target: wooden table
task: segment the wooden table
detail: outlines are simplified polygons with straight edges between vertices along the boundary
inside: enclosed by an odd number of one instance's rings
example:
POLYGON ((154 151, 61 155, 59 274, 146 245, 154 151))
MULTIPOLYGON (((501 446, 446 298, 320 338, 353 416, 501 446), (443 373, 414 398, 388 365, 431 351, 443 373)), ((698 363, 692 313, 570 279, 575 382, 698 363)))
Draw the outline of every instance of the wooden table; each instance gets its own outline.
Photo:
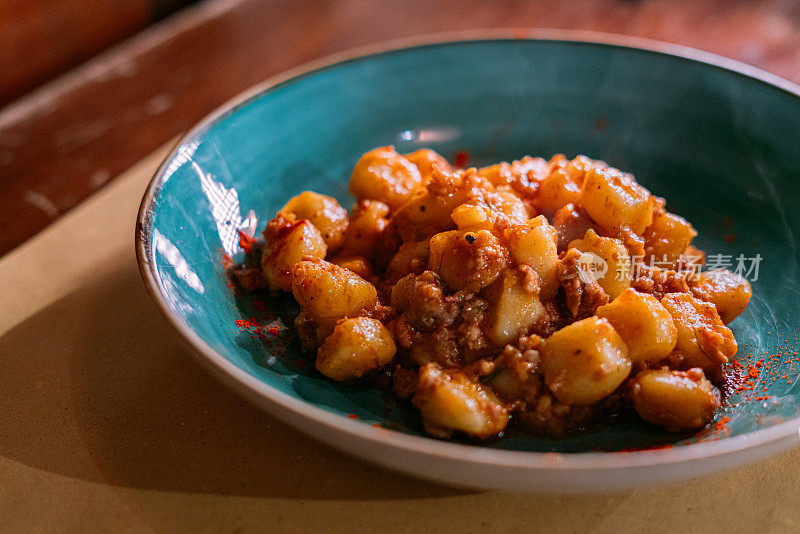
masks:
POLYGON ((648 2, 614 1, 405 2, 208 0, 151 29, 0 112, 0 255, 17 246, 0 261, 0 532, 29 531, 232 531, 373 532, 386 529, 411 532, 531 532, 684 532, 696 530, 797 532, 800 527, 800 449, 749 466, 693 481, 609 495, 572 497, 508 495, 445 488, 403 476, 352 459, 312 440, 245 403, 192 363, 146 293, 137 271, 131 240, 136 210, 147 181, 165 153, 165 143, 234 94, 276 72, 336 51, 401 36, 480 27, 566 27, 630 34, 686 44, 745 61, 800 82, 800 9, 784 0, 760 3, 714 0, 648 2))
POLYGON ((266 77, 309 60, 357 46, 405 36, 472 28, 524 27, 573 28, 634 35, 692 46, 747 62, 794 81, 800 81, 800 4, 783 0, 757 2, 732 0, 656 1, 575 0, 507 1, 354 0, 315 1, 309 0, 207 0, 156 25, 0 111, 0 256, 17 246, 75 206, 167 140, 186 129, 223 102, 266 77))
POLYGON ((302 532, 370 534, 377 532, 489 533, 544 532, 566 533, 800 532, 800 448, 736 469, 684 482, 609 494, 576 496, 519 495, 449 488, 414 479, 359 461, 317 442, 245 402, 192 362, 178 336, 161 316, 139 277, 130 236, 140 197, 165 151, 161 149, 132 168, 91 198, 0 261, 0 285, 4 299, 0 311, 0 532, 302 532))

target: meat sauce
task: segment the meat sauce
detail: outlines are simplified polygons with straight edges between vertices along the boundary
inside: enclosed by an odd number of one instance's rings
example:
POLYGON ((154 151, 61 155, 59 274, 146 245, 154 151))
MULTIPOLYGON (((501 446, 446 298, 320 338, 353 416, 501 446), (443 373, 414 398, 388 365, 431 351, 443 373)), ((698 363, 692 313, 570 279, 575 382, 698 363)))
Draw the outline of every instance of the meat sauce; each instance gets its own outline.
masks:
POLYGON ((263 244, 256 245, 246 265, 233 268, 234 278, 244 290, 291 291, 302 309, 294 324, 305 351, 315 355, 317 370, 334 381, 363 382, 379 375, 389 391, 419 409, 427 433, 443 439, 455 434, 482 440, 502 433, 510 422, 529 432, 560 436, 631 407, 640 417, 670 431, 696 431, 709 424, 720 404, 719 386, 738 347, 728 324, 746 308, 752 293, 744 277, 722 269, 706 272, 686 269, 687 257, 704 258, 690 243, 697 233, 688 221, 666 210, 666 203, 636 182, 632 175, 586 157, 525 158, 481 168, 460 168, 430 149, 401 155, 391 147, 380 147, 363 154, 353 171, 349 189, 357 201, 349 214, 333 197, 307 191, 291 199, 265 227, 263 244))

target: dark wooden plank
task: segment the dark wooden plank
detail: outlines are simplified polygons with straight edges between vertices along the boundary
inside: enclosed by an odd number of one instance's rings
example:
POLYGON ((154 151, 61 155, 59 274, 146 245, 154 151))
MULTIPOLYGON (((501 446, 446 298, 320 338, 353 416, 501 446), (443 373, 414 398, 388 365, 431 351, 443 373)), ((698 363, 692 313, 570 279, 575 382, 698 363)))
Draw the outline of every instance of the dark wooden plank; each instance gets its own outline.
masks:
POLYGON ((427 0, 385 1, 338 0, 326 2, 275 0, 207 0, 152 28, 0 112, 0 254, 7 252, 57 218, 145 155, 190 126, 221 103, 260 80, 298 64, 336 51, 404 36, 474 28, 515 27, 573 28, 627 34, 688 45, 745 61, 795 81, 800 80, 800 9, 793 3, 780 1, 758 2, 714 0, 637 2, 610 0, 565 2, 552 0, 535 2, 470 0, 433 2, 427 0))
POLYGON ((0 0, 0 106, 28 92, 40 84, 61 74, 110 46, 134 34, 153 22, 175 11, 192 0, 0 0))

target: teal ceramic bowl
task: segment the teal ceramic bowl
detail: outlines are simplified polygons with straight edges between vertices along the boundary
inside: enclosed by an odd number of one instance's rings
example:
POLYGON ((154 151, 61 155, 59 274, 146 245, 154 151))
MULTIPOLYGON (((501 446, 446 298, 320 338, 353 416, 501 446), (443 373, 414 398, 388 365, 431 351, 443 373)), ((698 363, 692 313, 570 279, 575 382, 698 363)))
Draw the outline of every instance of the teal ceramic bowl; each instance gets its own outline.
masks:
POLYGON ((526 36, 510 35, 415 43, 332 59, 270 80, 216 111, 183 138, 155 175, 142 203, 135 242, 144 279, 168 320, 192 347, 200 362, 241 394, 296 427, 340 449, 391 468, 452 484, 540 491, 599 491, 703 474, 797 445, 800 408, 796 338, 800 313, 796 233, 800 230, 800 139, 800 89, 786 81, 730 60, 675 46, 610 37, 561 34, 526 36), (418 415, 375 390, 336 384, 319 375, 300 353, 291 326, 296 309, 290 298, 235 297, 223 273, 222 254, 241 258, 236 229, 254 222, 259 231, 289 197, 309 188, 336 196, 344 206, 353 203, 346 189, 350 171, 362 152, 388 143, 405 152, 428 146, 449 157, 466 150, 475 165, 529 155, 586 154, 633 173, 642 184, 666 199, 671 210, 690 219, 701 234, 695 244, 736 267, 742 257, 748 270, 759 265, 751 307, 731 325, 741 346, 737 358, 746 366, 763 359, 751 390, 731 394, 717 424, 693 436, 666 434, 643 422, 622 421, 568 439, 542 439, 515 432, 486 443, 446 442, 424 437, 418 415))

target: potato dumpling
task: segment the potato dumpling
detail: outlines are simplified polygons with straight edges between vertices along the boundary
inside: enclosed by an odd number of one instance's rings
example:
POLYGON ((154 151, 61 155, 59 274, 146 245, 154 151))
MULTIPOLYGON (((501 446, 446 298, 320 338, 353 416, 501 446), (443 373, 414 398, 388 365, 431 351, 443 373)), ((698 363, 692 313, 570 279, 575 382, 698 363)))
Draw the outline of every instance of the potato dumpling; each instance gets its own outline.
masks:
POLYGON ((504 430, 509 420, 508 410, 490 389, 471 379, 461 372, 454 370, 444 370, 438 364, 430 363, 421 367, 417 386, 412 402, 420 410, 425 428, 429 434, 440 437, 447 437, 456 431, 474 437, 483 439, 496 435, 504 430))
POLYGON ((484 194, 484 186, 492 189, 491 185, 474 174, 474 170, 458 171, 450 173, 436 167, 432 173, 430 181, 422 188, 414 193, 409 201, 394 213, 393 220, 402 239, 419 241, 442 231, 455 227, 450 215, 459 205, 476 202, 476 197, 484 194))
POLYGON ((726 270, 699 273, 687 281, 693 294, 704 301, 714 304, 723 323, 728 324, 743 312, 749 303, 752 293, 751 285, 744 277, 726 270))
POLYGON ((512 161, 511 168, 512 176, 523 183, 530 182, 541 182, 547 175, 549 168, 549 162, 539 157, 525 156, 519 160, 512 161))
POLYGON ((405 155, 406 159, 417 167, 424 181, 431 175, 433 169, 433 165, 437 165, 441 170, 450 171, 451 167, 445 158, 436 152, 430 149, 420 149, 405 155))
POLYGON ((512 224, 524 224, 529 218, 529 213, 526 204, 514 193, 510 191, 498 190, 497 194, 499 198, 499 210, 506 216, 506 220, 512 224))
POLYGON ((612 301, 631 285, 631 259, 625 246, 617 239, 599 236, 594 230, 590 229, 586 233, 583 239, 574 241, 569 244, 569 248, 574 248, 582 252, 589 252, 601 258, 607 264, 607 270, 596 280, 612 301))
POLYGON ((480 168, 478 171, 478 175, 487 180, 494 185, 497 186, 508 184, 512 182, 513 176, 511 165, 506 162, 502 162, 497 164, 480 168))
POLYGON ((355 166, 349 184, 349 190, 358 201, 370 199, 383 202, 394 209, 408 201, 413 190, 420 186, 422 179, 419 169, 406 158, 395 151, 393 147, 387 146, 374 149, 364 154, 355 166))
POLYGON ((368 280, 372 278, 373 274, 372 264, 365 258, 361 256, 341 256, 341 255, 329 260, 334 264, 349 270, 353 272, 362 278, 368 280))
POLYGON ((695 431, 707 425, 713 418, 716 410, 720 404, 719 392, 704 375, 701 369, 695 368, 685 372, 664 368, 655 370, 643 370, 630 380, 630 397, 637 412, 641 418, 664 427, 669 431, 677 432, 684 431, 695 431))
POLYGON ((579 185, 574 182, 564 169, 555 169, 540 183, 536 205, 539 210, 550 216, 567 204, 577 204, 580 200, 581 191, 579 185))
POLYGON ((645 253, 648 257, 652 256, 657 261, 677 261, 697 234, 691 224, 681 217, 659 208, 654 214, 652 224, 648 226, 643 235, 645 242, 645 253))
POLYGON ((685 367, 699 367, 716 383, 722 378, 722 365, 735 355, 738 347, 732 332, 723 323, 718 314, 714 304, 701 301, 686 293, 670 293, 662 298, 661 303, 672 316, 678 333, 675 351, 685 357, 685 367))
POLYGON ((429 251, 429 243, 427 239, 422 241, 408 241, 402 244, 395 255, 391 258, 385 271, 385 276, 394 279, 399 279, 404 276, 411 273, 418 274, 425 270, 428 263, 429 251))
POLYGON ((292 286, 292 270, 296 263, 307 256, 324 258, 327 252, 327 247, 319 230, 308 219, 293 222, 270 224, 265 231, 265 247, 262 253, 261 264, 264 276, 271 290, 277 290, 290 291, 292 286))
POLYGON ((615 390, 629 375, 632 364, 627 354, 628 350, 623 340, 607 320, 595 317, 590 317, 571 324, 557 331, 544 341, 542 359, 545 382, 557 399, 566 404, 581 406, 593 404, 603 399, 615 390))
POLYGON ((636 234, 641 235, 647 226, 651 224, 653 216, 653 199, 649 192, 630 177, 613 168, 591 168, 586 173, 580 196, 580 204, 597 224, 608 233, 616 234, 624 227, 628 227, 636 234))
POLYGON ((359 378, 368 372, 378 368, 391 361, 397 350, 390 331, 379 321, 366 317, 355 317, 341 320, 337 323, 332 332, 318 349, 315 368, 323 374, 337 381, 345 381, 359 378))
POLYGON ((593 160, 583 155, 578 155, 563 166, 564 171, 579 187, 583 186, 587 172, 592 169, 606 167, 608 166, 604 162, 597 160, 593 160))
POLYGON ((437 273, 452 291, 476 292, 494 282, 508 265, 507 251, 493 234, 485 230, 463 232, 456 230, 435 234, 429 241, 430 254, 428 261, 428 269, 437 273))
POLYGON ((488 327, 487 333, 492 342, 501 347, 513 342, 519 337, 519 333, 527 331, 536 321, 541 319, 547 314, 538 294, 527 291, 524 286, 522 273, 514 269, 507 269, 501 278, 487 288, 486 295, 491 302, 488 327))
POLYGON ((308 219, 320 232, 330 252, 335 252, 344 242, 346 231, 349 223, 347 213, 333 197, 323 195, 310 191, 305 191, 291 199, 278 213, 288 220, 297 220, 308 219))
POLYGON ((388 218, 390 210, 389 206, 382 202, 373 200, 365 200, 358 203, 348 228, 341 253, 347 255, 354 255, 372 258, 379 246, 388 223, 388 218))
POLYGON ((419 241, 426 239, 443 230, 451 229, 455 227, 451 219, 451 212, 469 198, 465 197, 461 198, 432 194, 422 190, 415 193, 409 202, 396 211, 392 219, 403 241, 419 241))
POLYGON ((625 342, 628 348, 628 356, 634 362, 644 362, 657 361, 662 359, 671 353, 677 341, 677 330, 670 314, 655 297, 628 288, 611 302, 597 308, 596 315, 609 321, 625 342))
POLYGON ((457 229, 462 230, 475 230, 482 229, 491 230, 494 226, 494 224, 497 219, 497 214, 491 210, 488 206, 471 204, 463 204, 458 206, 451 212, 450 216, 452 220, 456 225, 457 229))
POLYGON ((520 160, 514 161, 510 164, 506 162, 502 162, 497 164, 478 169, 478 175, 486 179, 493 185, 498 187, 513 184, 513 183, 526 184, 530 182, 539 182, 546 176, 548 168, 548 162, 541 158, 526 156, 520 160))
POLYGON ((292 292, 298 303, 317 320, 327 320, 358 315, 362 311, 374 308, 377 301, 377 292, 374 286, 353 272, 323 260, 302 260, 294 266, 293 273, 292 292))
POLYGON ((519 264, 527 265, 533 268, 539 276, 540 296, 542 300, 553 298, 557 292, 559 284, 556 274, 556 265, 558 261, 557 241, 558 237, 555 229, 549 224, 544 216, 539 216, 527 221, 526 225, 513 226, 508 228, 505 233, 512 258, 519 264))

